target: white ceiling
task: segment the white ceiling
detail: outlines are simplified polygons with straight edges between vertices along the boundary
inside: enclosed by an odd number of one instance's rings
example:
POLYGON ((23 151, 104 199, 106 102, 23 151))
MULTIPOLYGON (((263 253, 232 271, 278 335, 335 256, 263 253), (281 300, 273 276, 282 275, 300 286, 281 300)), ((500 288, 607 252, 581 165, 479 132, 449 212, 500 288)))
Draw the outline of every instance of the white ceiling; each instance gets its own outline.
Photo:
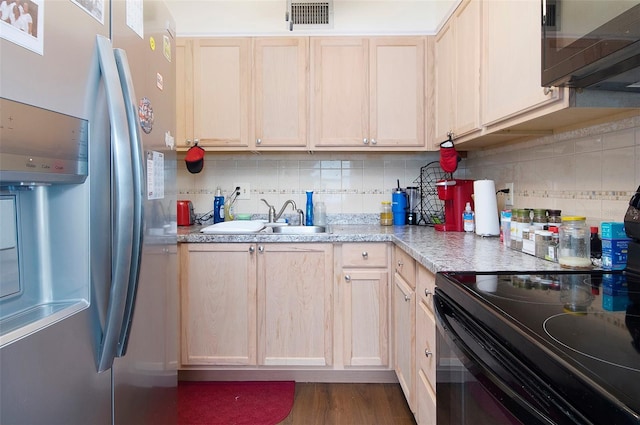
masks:
POLYGON ((333 0, 333 28, 322 30, 303 30, 296 28, 290 33, 285 17, 287 0, 165 0, 176 22, 177 36, 217 36, 240 35, 340 35, 435 34, 442 24, 461 0, 333 0))

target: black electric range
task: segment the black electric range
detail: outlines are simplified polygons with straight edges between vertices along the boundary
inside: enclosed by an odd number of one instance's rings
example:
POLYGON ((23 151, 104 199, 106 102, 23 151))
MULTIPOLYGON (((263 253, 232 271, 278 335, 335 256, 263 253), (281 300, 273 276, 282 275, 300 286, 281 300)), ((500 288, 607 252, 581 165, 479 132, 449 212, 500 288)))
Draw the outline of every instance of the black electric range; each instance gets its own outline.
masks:
POLYGON ((479 347, 485 353, 478 356, 479 362, 499 375, 505 370, 504 382, 525 399, 529 410, 541 411, 546 418, 540 423, 640 423, 640 275, 619 271, 591 271, 587 272, 559 271, 554 273, 520 272, 480 273, 476 272, 444 272, 437 275, 436 306, 453 305, 458 313, 440 307, 439 327, 454 327, 448 323, 461 321, 459 327, 462 333, 471 330, 471 345, 479 347), (499 354, 500 349, 508 351, 508 355, 499 354), (452 320, 440 319, 448 314, 452 320))

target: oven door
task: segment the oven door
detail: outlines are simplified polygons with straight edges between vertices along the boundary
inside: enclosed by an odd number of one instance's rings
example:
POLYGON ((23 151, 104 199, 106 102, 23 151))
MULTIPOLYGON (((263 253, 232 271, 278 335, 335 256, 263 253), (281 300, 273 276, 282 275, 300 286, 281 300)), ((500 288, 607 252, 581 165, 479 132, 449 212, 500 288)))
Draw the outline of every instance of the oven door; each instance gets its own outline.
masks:
POLYGON ((437 364, 436 369, 437 425, 454 424, 561 424, 592 423, 578 413, 535 374, 522 358, 511 353, 505 344, 443 293, 438 287, 434 298, 437 320, 437 364))

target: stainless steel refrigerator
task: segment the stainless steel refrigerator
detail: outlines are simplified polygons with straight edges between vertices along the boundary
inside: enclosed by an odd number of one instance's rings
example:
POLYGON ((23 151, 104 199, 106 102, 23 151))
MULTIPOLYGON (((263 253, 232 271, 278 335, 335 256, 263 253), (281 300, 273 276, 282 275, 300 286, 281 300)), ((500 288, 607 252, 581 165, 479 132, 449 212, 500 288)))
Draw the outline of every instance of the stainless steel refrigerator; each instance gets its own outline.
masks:
POLYGON ((173 139, 175 132, 175 34, 173 21, 163 1, 103 0, 25 0, 12 4, 13 19, 1 9, 0 36, 0 424, 169 424, 177 422, 178 298, 176 232, 176 161, 173 139))

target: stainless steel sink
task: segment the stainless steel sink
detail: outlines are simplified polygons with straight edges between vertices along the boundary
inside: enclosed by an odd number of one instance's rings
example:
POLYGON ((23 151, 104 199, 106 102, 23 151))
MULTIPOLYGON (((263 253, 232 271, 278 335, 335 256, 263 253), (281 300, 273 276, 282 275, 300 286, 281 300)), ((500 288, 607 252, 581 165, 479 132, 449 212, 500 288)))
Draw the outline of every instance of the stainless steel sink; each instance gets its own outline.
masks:
POLYGON ((273 233, 278 234, 309 234, 326 233, 326 227, 322 226, 306 226, 290 225, 288 226, 283 226, 273 227, 273 233))

